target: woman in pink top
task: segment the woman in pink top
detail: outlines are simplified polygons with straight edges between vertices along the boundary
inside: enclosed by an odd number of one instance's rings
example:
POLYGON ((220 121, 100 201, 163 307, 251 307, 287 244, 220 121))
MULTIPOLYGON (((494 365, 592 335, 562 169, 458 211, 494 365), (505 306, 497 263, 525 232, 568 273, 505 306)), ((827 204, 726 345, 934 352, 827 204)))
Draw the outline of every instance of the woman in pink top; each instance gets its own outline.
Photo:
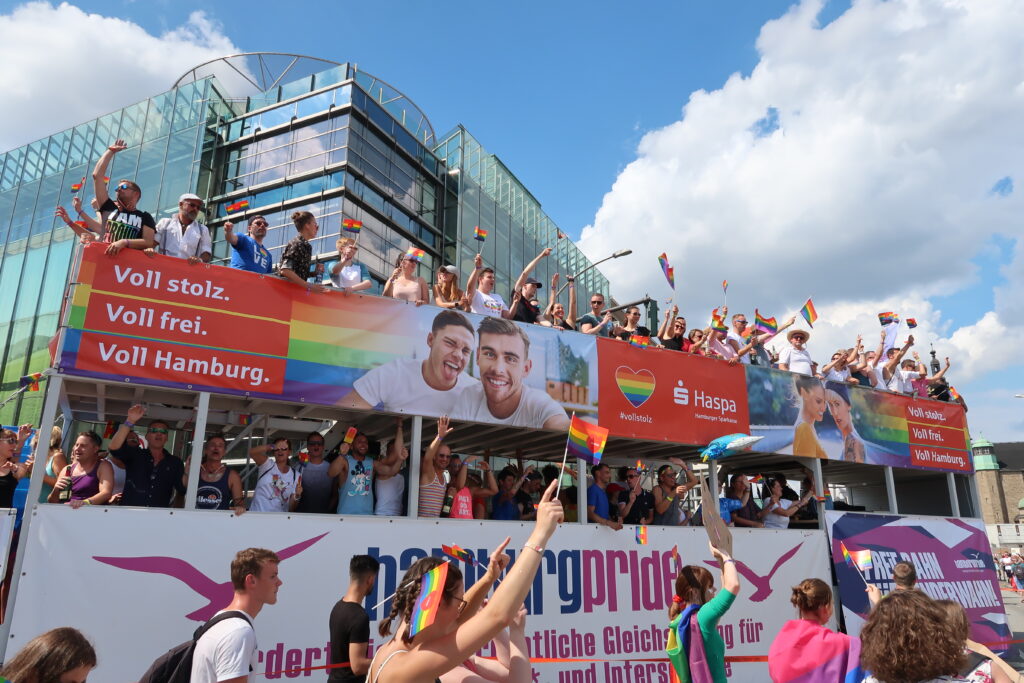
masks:
POLYGON ((400 259, 396 268, 384 287, 383 296, 399 299, 418 305, 428 303, 428 287, 426 281, 415 273, 418 262, 415 257, 409 254, 405 254, 400 259))

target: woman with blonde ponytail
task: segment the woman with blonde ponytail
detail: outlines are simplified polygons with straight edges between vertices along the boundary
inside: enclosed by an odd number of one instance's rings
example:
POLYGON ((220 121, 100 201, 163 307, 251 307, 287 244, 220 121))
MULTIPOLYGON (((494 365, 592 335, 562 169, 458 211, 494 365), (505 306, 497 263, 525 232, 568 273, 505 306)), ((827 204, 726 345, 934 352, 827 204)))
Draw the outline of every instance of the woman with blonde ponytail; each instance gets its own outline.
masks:
POLYGON ((681 683, 727 683, 725 668, 725 644, 717 628, 718 623, 733 603, 740 587, 735 561, 725 553, 711 545, 710 550, 720 564, 722 591, 715 593, 712 573, 702 566, 690 565, 684 566, 675 580, 675 594, 668 615, 670 619, 667 650, 669 658, 681 683))
POLYGON ((773 683, 860 683, 864 676, 860 666, 860 639, 829 630, 825 625, 833 615, 832 592, 830 586, 820 579, 809 578, 792 588, 791 602, 798 611, 799 619, 787 621, 769 649, 769 673, 773 683))

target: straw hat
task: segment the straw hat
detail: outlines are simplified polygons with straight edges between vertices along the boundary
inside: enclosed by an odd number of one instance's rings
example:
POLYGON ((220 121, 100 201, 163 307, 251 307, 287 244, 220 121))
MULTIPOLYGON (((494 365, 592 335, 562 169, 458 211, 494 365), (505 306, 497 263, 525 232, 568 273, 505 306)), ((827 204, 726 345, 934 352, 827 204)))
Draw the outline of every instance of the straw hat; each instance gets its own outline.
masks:
POLYGON ((800 329, 792 329, 787 334, 787 341, 792 341, 792 337, 797 334, 802 334, 805 338, 805 342, 809 340, 810 336, 810 332, 800 329))

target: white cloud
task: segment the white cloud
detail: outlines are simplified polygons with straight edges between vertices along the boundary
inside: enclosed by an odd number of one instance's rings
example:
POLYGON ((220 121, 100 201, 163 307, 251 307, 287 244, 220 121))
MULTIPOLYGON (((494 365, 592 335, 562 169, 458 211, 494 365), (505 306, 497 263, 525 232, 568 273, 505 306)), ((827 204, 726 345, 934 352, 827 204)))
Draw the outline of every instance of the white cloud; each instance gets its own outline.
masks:
POLYGON ((675 269, 677 300, 693 325, 705 322, 712 307, 722 303, 721 279, 728 278, 731 309, 752 316, 754 307, 783 319, 812 295, 821 316, 810 345, 819 359, 864 333, 869 347, 878 340, 877 312, 889 309, 919 320, 917 349, 927 359, 928 342, 954 359, 957 383, 979 377, 1007 363, 1019 364, 1024 341, 1024 237, 1021 192, 991 193, 992 186, 1006 177, 1019 186, 1024 174, 1024 132, 1019 124, 1024 98, 1024 4, 1008 0, 979 3, 968 0, 861 0, 824 29, 816 22, 821 2, 807 0, 763 27, 757 43, 760 60, 749 76, 733 75, 717 90, 692 92, 679 121, 644 135, 634 160, 620 174, 581 239, 581 248, 594 259, 623 247, 623 234, 644 236, 632 244, 634 255, 602 264, 620 301, 632 300, 647 292, 664 300, 669 292, 655 259, 664 250, 675 269), (1013 261, 1003 271, 1008 283, 997 290, 995 311, 979 310, 976 323, 953 331, 928 298, 957 291, 977 281, 973 257, 997 233, 1017 240, 1013 261), (779 127, 770 131, 757 124, 776 109, 779 127))
POLYGON ((15 7, 10 13, 0 15, 0 90, 5 96, 4 126, 0 127, 0 150, 8 150, 169 89, 177 78, 190 68, 210 59, 240 51, 203 12, 193 12, 186 23, 159 36, 152 36, 135 23, 118 18, 87 13, 65 2, 56 7, 46 2, 33 2, 15 7))

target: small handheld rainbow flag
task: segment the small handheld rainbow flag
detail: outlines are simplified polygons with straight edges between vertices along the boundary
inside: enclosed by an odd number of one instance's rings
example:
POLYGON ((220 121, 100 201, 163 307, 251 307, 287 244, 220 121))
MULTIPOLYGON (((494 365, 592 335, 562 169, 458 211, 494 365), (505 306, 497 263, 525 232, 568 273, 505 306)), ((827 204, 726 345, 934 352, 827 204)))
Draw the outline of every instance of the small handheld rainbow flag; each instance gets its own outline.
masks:
POLYGON ((448 562, 446 561, 423 575, 421 582, 421 590, 414 607, 409 626, 409 636, 413 637, 418 633, 432 624, 436 618, 443 594, 448 572, 448 562))
POLYGON ((728 281, 723 279, 722 283, 723 293, 727 293, 728 285, 728 281))
POLYGON ((104 439, 113 437, 117 430, 117 425, 112 419, 106 422, 105 428, 103 434, 104 439))
POLYGON ((844 560, 851 566, 855 567, 861 571, 866 571, 872 569, 873 565, 871 551, 867 549, 858 551, 850 551, 846 548, 844 543, 840 541, 840 547, 844 560))
POLYGON ((39 391, 39 380, 43 377, 43 373, 38 372, 22 377, 19 380, 19 387, 27 387, 27 391, 35 392, 39 391))
POLYGON ((803 307, 800 311, 801 314, 813 329, 813 323, 818 319, 818 315, 811 299, 809 298, 803 307))
POLYGON ((669 266, 669 264, 666 253, 662 253, 658 258, 660 265, 667 280, 670 285, 670 287, 674 289, 674 272, 673 268, 669 266))
POLYGON ((715 308, 712 314, 711 328, 716 331, 721 332, 728 332, 728 327, 723 318, 718 313, 719 308, 715 308))
POLYGON ((630 336, 629 341, 630 345, 638 348, 645 349, 650 345, 650 337, 646 336, 636 335, 635 334, 630 336))
POLYGON ((832 498, 830 490, 825 490, 823 495, 815 495, 814 498, 820 502, 824 502, 832 498))
POLYGON ((348 444, 352 444, 354 440, 358 433, 357 427, 350 427, 346 432, 343 442, 348 444))
POLYGON ((955 401, 962 401, 961 396, 957 390, 951 385, 949 387, 949 394, 951 398, 955 401))
POLYGON ((425 251, 414 247, 410 247, 407 251, 405 255, 406 258, 416 261, 418 263, 422 262, 422 260, 425 255, 425 251))
POLYGON ((759 474, 752 475, 748 475, 748 481, 750 484, 761 483, 763 482, 763 476, 759 474))
POLYGON ((228 213, 231 213, 246 209, 249 207, 249 199, 244 199, 235 202, 226 206, 225 209, 228 213))
POLYGON ((636 542, 641 545, 648 545, 648 532, 646 526, 637 526, 636 531, 636 542))
POLYGON ((766 318, 760 315, 757 309, 755 307, 755 322, 754 327, 757 331, 766 333, 775 334, 778 332, 778 323, 774 317, 766 318))
POLYGON ((905 321, 909 329, 913 329, 917 327, 917 323, 916 319, 912 318, 907 318, 906 321, 905 321))
POLYGON ((673 559, 675 570, 677 576, 682 572, 683 568, 680 556, 678 550, 678 546, 677 544, 673 546, 671 553, 673 559))
POLYGON ((474 231, 474 237, 477 241, 484 242, 488 235, 488 231, 482 229, 478 226, 475 226, 474 231))
POLYGON ((310 457, 308 451, 304 450, 300 452, 298 458, 300 462, 304 464, 310 462, 310 457))
POLYGON ((352 219, 343 219, 342 224, 344 231, 355 234, 359 234, 364 224, 360 221, 352 219))
POLYGON ((84 185, 85 177, 83 177, 80 181, 71 185, 71 192, 76 193, 80 191, 84 185))
POLYGON ((239 425, 246 426, 252 423, 252 419, 250 414, 240 414, 239 417, 239 425))
POLYGON ((573 415, 570 424, 567 440, 567 452, 569 456, 580 458, 594 465, 600 462, 606 443, 609 430, 593 423, 587 422, 573 415))
POLYGON ((441 547, 443 553, 457 560, 464 561, 475 566, 480 564, 478 560, 469 552, 457 545, 448 546, 443 544, 441 547))
POLYGON ((878 314, 878 319, 881 326, 886 326, 893 323, 898 323, 900 319, 898 315, 892 312, 882 312, 878 314))

